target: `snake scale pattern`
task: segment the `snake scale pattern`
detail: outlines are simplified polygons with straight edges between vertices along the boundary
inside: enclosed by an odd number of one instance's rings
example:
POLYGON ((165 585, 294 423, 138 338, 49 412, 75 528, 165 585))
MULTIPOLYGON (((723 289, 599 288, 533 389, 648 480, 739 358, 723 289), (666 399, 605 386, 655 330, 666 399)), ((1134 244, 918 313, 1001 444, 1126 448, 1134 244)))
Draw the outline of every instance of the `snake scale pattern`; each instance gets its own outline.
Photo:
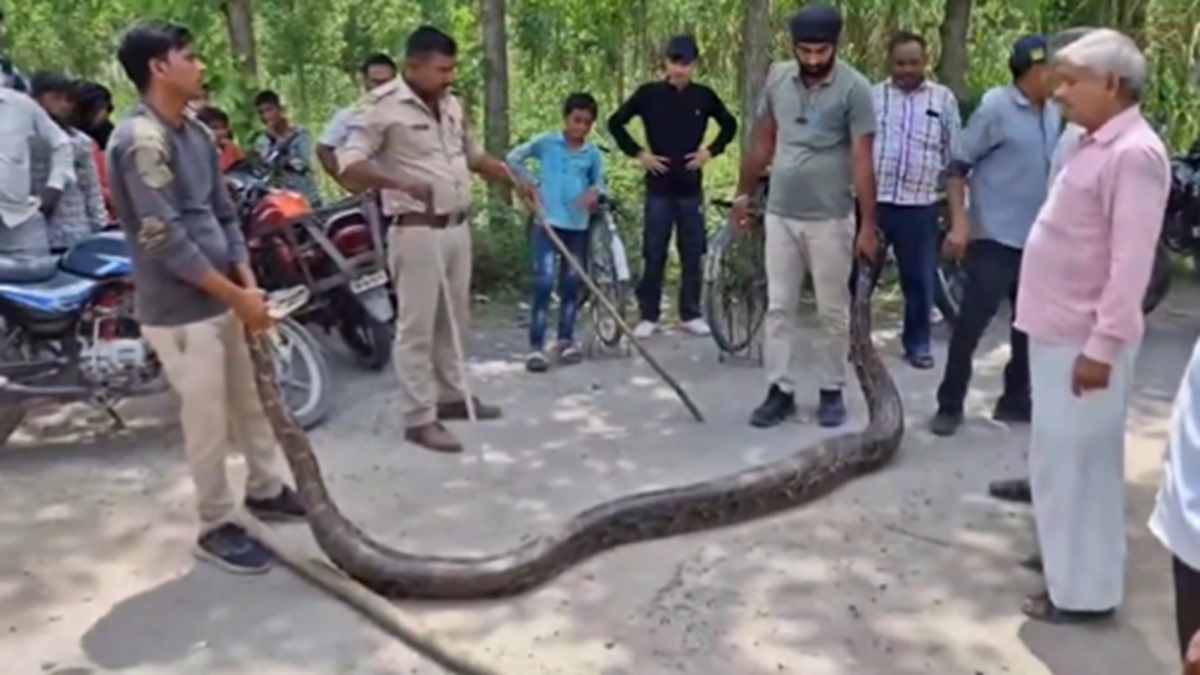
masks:
POLYGON ((620 498, 577 514, 557 533, 528 541, 507 552, 484 557, 451 557, 415 555, 391 548, 371 538, 340 512, 323 480, 318 460, 304 431, 294 423, 280 395, 266 338, 249 339, 258 391, 308 512, 308 523, 320 549, 349 576, 382 596, 399 599, 467 600, 497 598, 523 593, 553 579, 575 564, 601 552, 627 544, 724 526, 768 515, 805 504, 856 477, 878 470, 895 456, 903 439, 904 419, 901 395, 872 342, 869 269, 860 265, 850 323, 850 357, 867 404, 868 424, 861 430, 840 434, 802 448, 788 457, 722 477, 685 486, 651 491, 620 498))

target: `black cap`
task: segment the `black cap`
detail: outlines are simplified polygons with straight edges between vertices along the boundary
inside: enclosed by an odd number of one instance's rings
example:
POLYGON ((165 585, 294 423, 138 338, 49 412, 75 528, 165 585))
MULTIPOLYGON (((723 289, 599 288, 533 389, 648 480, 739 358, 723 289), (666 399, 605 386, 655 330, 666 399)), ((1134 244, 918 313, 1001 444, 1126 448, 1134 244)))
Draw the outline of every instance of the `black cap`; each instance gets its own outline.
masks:
POLYGON ((789 21, 789 29, 793 43, 800 43, 837 44, 840 38, 843 22, 840 14, 837 9, 829 5, 820 3, 814 3, 806 6, 795 13, 789 21))
POLYGON ((1049 58, 1049 48, 1046 38, 1041 35, 1031 34, 1020 37, 1013 45, 1009 60, 1009 66, 1014 78, 1020 78, 1037 64, 1046 63, 1049 58))
POLYGON ((694 62, 699 57, 699 50, 694 38, 689 35, 676 35, 669 39, 666 46, 665 53, 667 59, 673 61, 678 61, 686 63, 694 62))
POLYGON ((34 96, 53 93, 75 96, 76 86, 74 81, 61 73, 44 71, 33 74, 30 80, 30 93, 34 96))

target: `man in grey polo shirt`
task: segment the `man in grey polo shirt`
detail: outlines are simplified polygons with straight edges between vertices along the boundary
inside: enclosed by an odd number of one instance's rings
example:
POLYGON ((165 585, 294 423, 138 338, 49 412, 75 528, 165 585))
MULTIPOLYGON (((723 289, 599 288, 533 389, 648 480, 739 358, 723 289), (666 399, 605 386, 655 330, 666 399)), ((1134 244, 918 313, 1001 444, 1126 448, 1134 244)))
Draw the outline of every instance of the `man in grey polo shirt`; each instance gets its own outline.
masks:
POLYGON ((877 249, 875 187, 872 146, 876 123, 870 81, 835 56, 843 20, 834 8, 814 3, 798 11, 788 22, 796 60, 775 63, 769 72, 749 148, 741 169, 731 220, 735 226, 745 227, 748 197, 769 164, 771 170, 765 227, 768 287, 765 356, 769 390, 765 401, 751 414, 751 425, 764 428, 776 425, 795 412, 793 371, 795 363, 799 297, 806 272, 812 273, 822 334, 818 341, 819 389, 818 424, 831 428, 844 424, 846 413, 842 392, 846 377, 850 291, 847 283, 855 255, 872 260, 877 249), (856 194, 861 218, 856 236, 854 218, 856 194))
MULTIPOLYGON (((964 404, 972 373, 972 363, 977 344, 1006 297, 1015 308, 1022 253, 1026 240, 1047 193, 1051 162, 1061 129, 1061 118, 1058 106, 1049 100, 1048 42, 1042 36, 1030 35, 1018 39, 1011 50, 1009 65, 1013 83, 987 91, 954 145, 946 183, 952 225, 947 244, 948 253, 964 256, 965 283, 962 310, 951 337, 943 379, 937 393, 938 409, 930 425, 934 434, 952 436, 963 422, 964 404), (967 183, 971 194, 969 212, 966 206, 967 183)), ((1004 422, 1029 422, 1031 411, 1027 337, 1014 326, 1010 328, 1011 357, 1004 371, 1004 391, 994 407, 993 418, 1004 422)))

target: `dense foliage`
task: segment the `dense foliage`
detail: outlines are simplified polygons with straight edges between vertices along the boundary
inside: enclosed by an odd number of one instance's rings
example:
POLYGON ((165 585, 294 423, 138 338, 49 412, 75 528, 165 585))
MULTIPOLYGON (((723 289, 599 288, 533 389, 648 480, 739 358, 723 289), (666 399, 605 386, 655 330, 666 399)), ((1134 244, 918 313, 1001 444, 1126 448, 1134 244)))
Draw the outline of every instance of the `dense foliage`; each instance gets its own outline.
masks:
MULTIPOLYGON (((162 17, 184 22, 194 30, 219 102, 232 116, 243 139, 258 125, 248 99, 258 85, 279 90, 297 120, 318 132, 332 112, 356 97, 355 69, 361 57, 374 50, 397 52, 407 32, 420 23, 431 22, 453 33, 461 45, 460 86, 483 121, 483 6, 499 0, 253 0, 254 38, 257 63, 251 74, 235 57, 224 3, 195 0, 26 0, 7 6, 10 53, 24 70, 59 69, 105 81, 125 103, 133 96, 112 60, 114 41, 122 27, 138 17, 162 17)), ((744 4, 760 0, 508 0, 507 9, 509 91, 506 123, 513 143, 558 124, 558 105, 568 91, 589 90, 602 102, 602 117, 641 81, 655 76, 660 45, 673 32, 695 33, 702 47, 702 77, 738 110, 739 64, 747 50, 742 41, 744 4)), ((1006 80, 1006 48, 1021 32, 1050 32, 1069 25, 1113 25, 1134 34, 1151 56, 1155 75, 1146 109, 1165 127, 1174 148, 1191 143, 1200 128, 1196 115, 1197 93, 1190 85, 1191 68, 1200 35, 1200 0, 1186 0, 977 0, 971 9, 966 82, 971 96, 1006 80)), ((928 37, 937 60, 939 27, 946 7, 969 0, 919 3, 896 0, 842 3, 848 24, 842 55, 874 78, 881 76, 886 36, 899 27, 928 37)), ((485 286, 519 283, 524 266, 524 228, 495 218, 480 236, 478 281, 485 286)), ((609 183, 625 201, 636 206, 640 198, 639 174, 632 161, 610 154, 609 183)), ((737 149, 709 164, 708 187, 713 194, 725 194, 733 182, 737 149)), ((786 58, 783 21, 795 5, 791 2, 769 2, 774 42, 769 51, 772 58, 786 58)), ((596 128, 599 140, 611 147, 601 124, 596 128)))

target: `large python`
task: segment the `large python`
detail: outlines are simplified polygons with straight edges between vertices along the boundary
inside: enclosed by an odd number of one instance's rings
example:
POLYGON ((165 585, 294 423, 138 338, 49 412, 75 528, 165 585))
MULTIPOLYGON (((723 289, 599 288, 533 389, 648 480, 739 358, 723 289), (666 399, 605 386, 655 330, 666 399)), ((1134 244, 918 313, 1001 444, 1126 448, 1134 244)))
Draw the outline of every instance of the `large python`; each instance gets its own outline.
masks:
POLYGON ((905 426, 901 395, 872 342, 869 270, 863 264, 857 278, 850 324, 850 357, 867 404, 869 421, 864 429, 831 437, 801 449, 787 458, 688 486, 651 491, 620 498, 579 513, 554 534, 534 539, 502 554, 478 557, 424 556, 395 550, 375 540, 343 516, 328 491, 307 435, 295 424, 281 398, 266 338, 250 339, 257 389, 308 512, 308 523, 320 549, 345 573, 378 594, 392 598, 455 600, 496 598, 522 593, 551 580, 575 564, 614 547, 737 523, 802 505, 853 478, 880 469, 894 457, 902 441, 905 426))

